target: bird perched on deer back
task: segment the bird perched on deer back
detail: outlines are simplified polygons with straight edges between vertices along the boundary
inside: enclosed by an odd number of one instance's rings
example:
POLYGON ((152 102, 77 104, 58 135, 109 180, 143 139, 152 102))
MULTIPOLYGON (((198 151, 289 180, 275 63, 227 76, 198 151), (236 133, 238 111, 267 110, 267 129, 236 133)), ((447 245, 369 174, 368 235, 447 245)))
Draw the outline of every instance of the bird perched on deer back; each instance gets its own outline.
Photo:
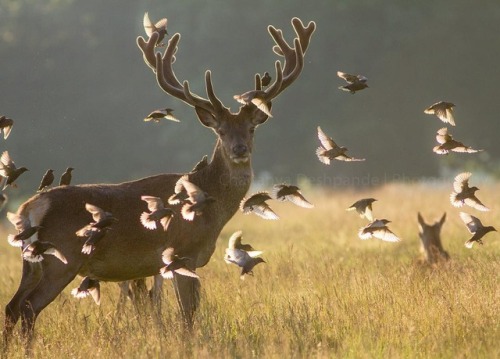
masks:
POLYGON ((252 90, 239 95, 234 95, 233 98, 242 104, 247 105, 251 103, 255 105, 258 109, 265 113, 268 117, 273 117, 270 111, 270 107, 265 99, 265 92, 261 90, 252 90))
POLYGON ((465 204, 480 211, 489 211, 489 209, 475 196, 475 192, 479 190, 477 186, 469 187, 469 180, 472 174, 469 172, 465 172, 456 176, 454 180, 453 186, 454 190, 450 196, 450 201, 454 207, 461 207, 465 204))
POLYGON ((453 108, 456 105, 450 102, 440 101, 423 110, 425 111, 423 113, 436 115, 440 120, 453 126, 455 126, 455 123, 453 113, 453 108))
POLYGON ((71 293, 74 297, 79 299, 84 298, 90 295, 93 299, 96 304, 100 306, 100 283, 97 279, 92 279, 89 277, 85 277, 80 284, 79 287, 72 289, 71 293))
POLYGON ((317 128, 318 136, 319 141, 320 139, 321 146, 317 148, 316 153, 319 160, 323 163, 329 165, 333 159, 341 161, 363 161, 366 159, 360 159, 351 157, 346 154, 348 149, 345 147, 341 147, 336 144, 331 137, 327 136, 322 130, 319 125, 317 128))
POLYGON ((22 253, 23 259, 30 262, 39 262, 43 260, 45 255, 53 255, 58 259, 65 264, 67 264, 67 260, 63 254, 56 248, 54 244, 50 242, 37 240, 25 246, 22 253))
POLYGON ((37 191, 41 191, 45 190, 48 186, 52 185, 54 178, 53 170, 52 169, 48 169, 42 178, 40 185, 37 191))
POLYGON ((377 201, 376 199, 372 198, 366 198, 358 200, 349 207, 345 210, 350 211, 354 211, 354 210, 359 214, 361 218, 365 218, 369 220, 369 221, 373 221, 372 206, 373 202, 377 201))
POLYGON ((155 46, 159 47, 166 45, 162 42, 165 36, 168 35, 167 28, 167 19, 163 18, 153 24, 149 17, 148 12, 144 14, 143 22, 144 30, 149 38, 155 32, 159 33, 158 39, 155 46))
POLYGON ((370 223, 366 226, 359 229, 358 235, 360 239, 364 240, 369 239, 373 237, 380 239, 384 241, 393 242, 399 242, 401 239, 392 232, 386 225, 391 222, 386 219, 376 219, 370 223))
POLYGON ((0 175, 6 179, 3 189, 10 185, 14 187, 18 186, 14 183, 19 177, 19 176, 29 170, 25 167, 16 167, 15 163, 11 159, 8 151, 4 151, 0 158, 0 175))
POLYGON ((359 75, 352 75, 344 72, 338 71, 337 72, 337 76, 345 80, 348 84, 343 86, 340 86, 339 89, 349 92, 352 94, 354 94, 358 91, 362 90, 368 87, 367 83, 367 79, 365 76, 359 75))
POLYGON ((43 227, 39 226, 31 226, 30 220, 15 213, 7 212, 7 217, 10 222, 15 226, 18 231, 18 234, 9 234, 7 238, 9 244, 15 247, 22 247, 34 241, 29 239, 43 227))
POLYGON ((72 178, 72 171, 75 169, 71 167, 68 167, 65 172, 61 175, 59 183, 60 186, 69 185, 70 185, 72 178))
POLYGON ((492 226, 484 226, 480 220, 476 217, 464 212, 460 212, 460 216, 462 220, 465 224, 470 233, 474 235, 470 239, 466 241, 464 245, 468 248, 472 248, 474 243, 478 243, 483 245, 482 238, 488 233, 494 231, 498 231, 492 226))
POLYGON ((451 151, 461 153, 477 153, 483 150, 476 150, 470 147, 466 146, 461 142, 454 140, 451 134, 448 133, 448 129, 445 127, 437 131, 436 139, 439 145, 434 147, 433 151, 438 154, 447 154, 451 151))
POLYGON ((174 214, 173 210, 165 207, 163 202, 160 197, 148 196, 141 196, 141 199, 147 203, 149 212, 143 212, 140 217, 140 220, 144 227, 151 230, 155 230, 158 226, 160 223, 164 231, 168 230, 167 229, 171 219, 174 214))
POLYGON ((271 198, 281 201, 288 201, 298 206, 305 208, 312 208, 315 206, 308 201, 307 201, 300 191, 299 187, 293 185, 289 185, 284 183, 282 184, 275 184, 271 192, 271 198))
POLYGON ((240 203, 240 209, 244 214, 248 214, 253 213, 262 218, 270 220, 276 220, 280 218, 278 216, 265 201, 272 199, 268 192, 262 191, 251 195, 243 199, 240 203))
POLYGON ((191 259, 187 257, 180 257, 174 253, 174 249, 170 247, 164 251, 162 255, 162 259, 166 266, 160 269, 160 273, 164 278, 169 279, 174 279, 174 273, 181 275, 196 278, 200 277, 192 270, 187 267, 191 259))
POLYGON ((12 119, 8 118, 5 116, 0 116, 0 132, 3 132, 3 136, 6 140, 9 136, 13 126, 14 122, 12 119))
POLYGON ((166 109, 162 109, 156 110, 152 112, 145 118, 144 119, 145 122, 153 121, 159 124, 160 120, 165 119, 176 122, 181 122, 171 113, 175 110, 168 108, 164 108, 166 109))

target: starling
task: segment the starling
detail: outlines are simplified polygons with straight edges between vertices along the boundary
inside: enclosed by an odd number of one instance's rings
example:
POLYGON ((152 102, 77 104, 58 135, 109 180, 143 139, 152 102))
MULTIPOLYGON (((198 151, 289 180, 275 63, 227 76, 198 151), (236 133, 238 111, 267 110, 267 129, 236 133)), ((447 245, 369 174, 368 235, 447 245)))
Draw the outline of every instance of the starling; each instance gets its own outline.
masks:
POLYGON ((433 114, 437 116, 440 120, 453 126, 455 126, 455 123, 453 115, 453 107, 455 107, 454 103, 441 101, 432 105, 423 111, 427 114, 433 114))
POLYGON ((265 92, 261 90, 252 90, 240 95, 234 95, 233 98, 242 104, 247 105, 250 103, 254 104, 258 109, 265 113, 268 117, 273 117, 270 111, 270 107, 264 97, 265 92))
POLYGON ((476 150, 469 147, 458 141, 454 140, 452 136, 448 133, 448 129, 445 127, 437 131, 436 139, 439 145, 434 147, 433 151, 438 154, 448 154, 450 151, 462 153, 477 153, 483 150, 476 150))
POLYGON ((93 299, 97 305, 100 305, 100 283, 98 280, 89 278, 90 277, 85 277, 80 284, 78 288, 74 288, 70 293, 76 298, 84 298, 90 295, 93 299))
POLYGON ((372 208, 372 206, 373 202, 377 201, 376 199, 372 198, 364 198, 366 199, 361 199, 352 204, 352 205, 345 210, 350 211, 354 211, 354 210, 359 214, 361 218, 365 218, 370 221, 373 221, 372 208))
POLYGON ((240 249, 235 249, 227 248, 225 253, 224 260, 229 264, 234 264, 238 266, 242 269, 240 277, 243 281, 245 274, 253 275, 253 269, 257 264, 261 263, 265 263, 264 259, 259 257, 253 256, 248 252, 244 250, 240 249))
POLYGON ((39 191, 39 192, 44 190, 49 186, 53 184, 54 178, 53 170, 52 169, 48 169, 42 178, 40 185, 37 191, 39 191))
POLYGON ((29 219, 23 216, 11 212, 7 212, 7 217, 9 221, 13 224, 18 232, 17 235, 8 234, 8 241, 12 246, 17 247, 22 247, 26 244, 36 241, 36 238, 29 241, 26 241, 30 238, 42 227, 38 226, 31 226, 31 223, 29 219))
POLYGON ((67 261, 65 257, 55 246, 55 245, 50 242, 48 242, 37 240, 28 245, 24 247, 22 254, 24 260, 31 262, 39 262, 44 259, 43 255, 52 255, 59 259, 59 260, 65 264, 67 264, 67 261))
POLYGON ((346 154, 348 148, 344 147, 339 147, 333 140, 333 139, 326 135, 318 125, 317 129, 318 133, 318 137, 320 141, 322 146, 318 147, 316 151, 316 154, 319 160, 323 163, 329 165, 333 159, 341 161, 365 161, 365 159, 360 159, 351 157, 346 154))
POLYGON ((348 84, 344 86, 340 86, 339 89, 349 92, 352 94, 354 94, 358 91, 362 90, 368 87, 367 83, 367 79, 365 76, 359 75, 353 75, 339 71, 337 71, 337 76, 345 80, 348 84))
POLYGON ((298 206, 305 208, 312 208, 315 206, 308 201, 307 201, 300 191, 300 190, 297 186, 284 184, 275 184, 271 193, 271 198, 281 201, 288 201, 298 206))
POLYGON ((174 187, 174 194, 169 197, 168 199, 168 203, 172 205, 176 205, 182 203, 183 203, 188 199, 188 195, 183 185, 183 181, 188 180, 188 175, 184 175, 179 178, 174 187))
POLYGON ((237 250, 242 250, 248 253, 251 257, 255 257, 263 253, 261 252, 263 251, 258 251, 253 248, 250 244, 245 244, 241 243, 242 239, 242 231, 237 231, 233 233, 229 239, 228 244, 228 248, 226 248, 226 253, 228 253, 228 251, 237 250))
POLYGON ((464 245, 468 248, 472 248, 474 243, 476 242, 483 245, 482 238, 483 236, 492 231, 498 231, 492 226, 484 226, 478 218, 468 214, 464 212, 460 212, 460 216, 463 221, 467 227, 469 231, 473 235, 470 239, 466 241, 464 245))
POLYGON ((72 178, 72 171, 75 169, 71 167, 68 167, 65 172, 61 175, 59 183, 60 186, 66 185, 70 185, 72 178))
POLYGON ((156 47, 160 47, 166 45, 162 41, 167 34, 168 36, 167 27, 167 19, 163 18, 154 24, 152 22, 149 17, 148 12, 144 14, 143 22, 144 30, 149 38, 155 32, 159 33, 158 39, 155 45, 156 47))
POLYGON ((147 196, 141 196, 142 200, 147 202, 149 212, 143 212, 140 217, 140 220, 144 227, 151 230, 155 230, 157 227, 157 223, 160 223, 165 232, 174 213, 170 208, 165 208, 163 201, 159 197, 147 196))
POLYGON ((212 203, 216 200, 210 196, 204 191, 200 188, 191 182, 186 179, 184 179, 181 183, 188 196, 183 205, 181 211, 183 218, 190 221, 194 220, 195 215, 202 215, 204 210, 207 205, 212 203))
POLYGON ((86 210, 91 213, 94 221, 85 226, 76 232, 76 236, 85 237, 89 235, 88 231, 97 230, 110 227, 114 223, 119 221, 109 212, 107 212, 96 206, 88 203, 86 203, 85 206, 86 210))
POLYGON ((469 178, 473 175, 469 172, 465 172, 456 176, 453 183, 454 191, 451 193, 450 198, 451 204, 456 207, 461 207, 465 204, 480 211, 489 211, 489 208, 483 205, 479 199, 475 196, 475 192, 479 190, 477 186, 469 187, 469 178))
POLYGON ((191 174, 199 171, 203 169, 208 166, 208 157, 206 154, 194 167, 190 172, 191 174))
POLYGON ((17 168, 15 164, 11 159, 9 155, 8 151, 4 151, 0 158, 0 176, 5 177, 6 181, 3 187, 3 189, 10 185, 16 188, 16 184, 14 182, 20 175, 29 170, 25 167, 17 168))
POLYGON ((4 139, 7 139, 12 129, 14 121, 12 119, 8 118, 5 116, 0 116, 0 134, 3 130, 3 135, 4 139))
POLYGON ((164 108, 166 109, 162 109, 156 110, 152 112, 143 120, 147 122, 152 121, 153 121, 159 124, 160 120, 165 119, 170 120, 176 122, 181 122, 171 113, 175 110, 168 108, 164 108))
POLYGON ((174 248, 167 248, 162 255, 162 259, 166 266, 160 269, 160 273, 164 278, 169 279, 174 279, 174 272, 178 274, 194 278, 199 278, 199 276, 192 270, 187 267, 187 263, 191 260, 187 257, 180 257, 174 254, 174 248))
POLYGON ((384 219, 376 219, 370 223, 366 226, 359 229, 358 235, 360 239, 365 240, 374 237, 380 239, 384 241, 393 242, 398 242, 401 240, 386 226, 391 221, 384 219))
POLYGON ((261 85, 265 87, 267 87, 270 83, 272 78, 268 72, 265 72, 263 76, 261 76, 261 85))
POLYGON ((275 213, 265 201, 272 199, 268 192, 262 191, 264 192, 258 192, 248 197, 243 199, 240 203, 240 209, 244 214, 248 214, 253 213, 264 219, 275 220, 279 219, 278 215, 275 213))
POLYGON ((99 241, 103 239, 106 234, 110 229, 109 227, 105 227, 101 228, 96 228, 88 229, 85 233, 85 235, 84 235, 87 239, 83 246, 81 251, 82 253, 90 255, 99 241))

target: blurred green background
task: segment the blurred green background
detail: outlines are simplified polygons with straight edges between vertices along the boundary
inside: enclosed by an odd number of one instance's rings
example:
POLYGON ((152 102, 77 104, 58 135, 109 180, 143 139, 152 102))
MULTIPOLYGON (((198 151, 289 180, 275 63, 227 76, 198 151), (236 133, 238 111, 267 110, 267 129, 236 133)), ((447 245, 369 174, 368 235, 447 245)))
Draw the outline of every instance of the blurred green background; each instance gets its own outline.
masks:
POLYGON ((169 35, 179 31, 182 35, 174 68, 179 79, 189 79, 193 91, 204 96, 204 71, 211 68, 216 93, 235 112, 239 105, 231 96, 252 89, 254 73, 268 71, 273 74, 276 56, 271 50, 273 43, 266 29, 270 23, 283 30, 287 39, 292 40, 291 17, 298 16, 305 22, 313 20, 317 23, 301 77, 272 103, 274 117, 256 131, 253 165, 257 179, 267 178, 271 182, 310 182, 327 186, 379 184, 394 180, 407 181, 445 177, 466 169, 497 177, 499 173, 498 115, 500 107, 497 85, 500 78, 500 4, 496 1, 314 1, 228 1, 216 0, 152 1, 0 0, 0 113, 16 120, 10 138, 1 141, 0 150, 8 150, 16 164, 31 169, 18 180, 19 188, 6 190, 18 197, 32 195, 46 169, 54 168, 57 180, 67 166, 75 167, 73 183, 121 182, 163 172, 181 172, 189 170, 205 154, 211 154, 215 139, 214 134, 199 124, 192 108, 162 93, 136 45, 136 36, 145 34, 141 22, 146 10, 154 21, 167 16, 169 35), (432 152, 436 131, 446 124, 422 112, 426 107, 440 100, 454 102, 457 127, 448 128, 455 138, 475 148, 486 149, 482 154, 438 156, 432 152), (351 156, 367 158, 366 162, 323 165, 316 158, 318 124, 341 145, 348 147, 351 156), (337 89, 344 82, 335 75, 338 70, 367 76, 370 88, 353 95, 337 89), (146 123, 142 120, 151 110, 170 106, 182 123, 146 123))

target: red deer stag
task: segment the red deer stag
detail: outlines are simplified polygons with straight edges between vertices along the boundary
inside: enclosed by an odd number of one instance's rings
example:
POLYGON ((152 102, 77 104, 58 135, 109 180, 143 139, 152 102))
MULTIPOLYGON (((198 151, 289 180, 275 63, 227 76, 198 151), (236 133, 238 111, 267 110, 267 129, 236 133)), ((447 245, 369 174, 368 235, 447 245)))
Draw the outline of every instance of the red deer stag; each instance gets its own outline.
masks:
POLYGON ((440 220, 431 225, 426 224, 421 214, 418 212, 418 218, 419 236, 421 240, 421 244, 420 251, 424 256, 425 260, 428 264, 434 264, 440 261, 449 259, 449 255, 444 249, 442 245, 440 234, 441 230, 446 218, 446 213, 444 213, 440 220))
MULTIPOLYGON (((78 275, 101 281, 127 281, 156 275, 166 265, 162 261, 162 251, 171 246, 179 256, 190 258, 191 270, 205 266, 214 252, 217 239, 222 229, 236 212, 252 181, 251 153, 255 127, 265 122, 268 116, 251 102, 240 107, 238 113, 231 113, 215 95, 209 70, 205 75, 207 100, 191 92, 187 80, 180 84, 173 71, 172 66, 180 37, 178 33, 172 36, 163 55, 154 51, 159 33, 153 33, 147 42, 141 36, 136 41, 143 53, 145 61, 154 72, 159 85, 166 93, 183 101, 194 108, 201 123, 215 132, 217 139, 210 163, 204 168, 190 175, 189 180, 217 199, 194 221, 185 221, 180 213, 180 206, 173 207, 175 214, 166 232, 146 230, 139 220, 141 213, 148 209, 141 196, 158 196, 165 202, 173 194, 175 184, 182 174, 161 174, 121 184, 93 184, 56 187, 36 195, 21 205, 17 213, 33 225, 43 226, 32 240, 51 241, 67 258, 67 265, 49 255, 39 263, 23 262, 22 276, 19 288, 5 309, 4 343, 6 347, 15 325, 21 317, 21 332, 27 346, 32 342, 35 322, 41 311, 78 275), (85 203, 90 203, 112 213, 119 220, 98 244, 91 255, 82 254, 83 239, 76 236, 75 231, 89 223, 89 214, 85 208, 85 203)), ((268 30, 276 44, 274 51, 284 58, 284 66, 277 60, 275 81, 264 90, 259 76, 255 75, 255 90, 270 109, 272 100, 296 80, 303 68, 304 56, 316 25, 312 21, 306 26, 295 17, 292 24, 297 35, 292 47, 284 40, 282 31, 270 25, 268 30)), ((185 323, 190 327, 199 302, 200 283, 198 279, 175 275, 173 282, 178 303, 185 323)))

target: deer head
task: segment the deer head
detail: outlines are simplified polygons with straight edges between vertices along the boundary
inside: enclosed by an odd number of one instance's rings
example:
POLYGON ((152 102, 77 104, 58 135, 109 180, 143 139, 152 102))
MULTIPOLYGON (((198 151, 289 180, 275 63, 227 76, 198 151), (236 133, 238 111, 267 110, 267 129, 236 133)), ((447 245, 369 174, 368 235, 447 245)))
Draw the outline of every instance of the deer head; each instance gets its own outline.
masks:
POLYGON ((419 211, 418 218, 419 236, 421 240, 421 252, 424 253, 426 261, 431 264, 436 263, 441 258, 448 259, 449 255, 443 248, 440 235, 442 227, 446 219, 446 213, 443 214, 441 218, 432 225, 426 224, 422 216, 419 211))
MULTIPOLYGON (((240 107, 238 113, 233 113, 226 107, 222 103, 215 93, 212 83, 211 72, 207 69, 205 76, 207 99, 190 92, 188 80, 180 84, 173 71, 172 65, 175 61, 175 55, 181 35, 177 33, 172 36, 163 55, 155 50, 155 45, 159 35, 155 31, 147 41, 141 37, 137 38, 137 43, 143 54, 145 61, 154 72, 159 86, 168 94, 177 98, 194 107, 200 122, 205 126, 210 128, 217 134, 224 158, 233 165, 243 165, 248 164, 252 151, 254 129, 269 119, 267 115, 251 102, 240 107)), ((280 56, 284 57, 284 65, 278 60, 275 64, 276 71, 275 81, 263 90, 260 76, 256 73, 254 90, 260 98, 270 109, 272 100, 297 79, 301 72, 304 64, 304 56, 315 28, 315 22, 310 22, 306 28, 298 18, 292 18, 292 24, 297 35, 292 48, 284 39, 281 31, 272 26, 267 27, 269 32, 276 44, 273 50, 280 56)))

